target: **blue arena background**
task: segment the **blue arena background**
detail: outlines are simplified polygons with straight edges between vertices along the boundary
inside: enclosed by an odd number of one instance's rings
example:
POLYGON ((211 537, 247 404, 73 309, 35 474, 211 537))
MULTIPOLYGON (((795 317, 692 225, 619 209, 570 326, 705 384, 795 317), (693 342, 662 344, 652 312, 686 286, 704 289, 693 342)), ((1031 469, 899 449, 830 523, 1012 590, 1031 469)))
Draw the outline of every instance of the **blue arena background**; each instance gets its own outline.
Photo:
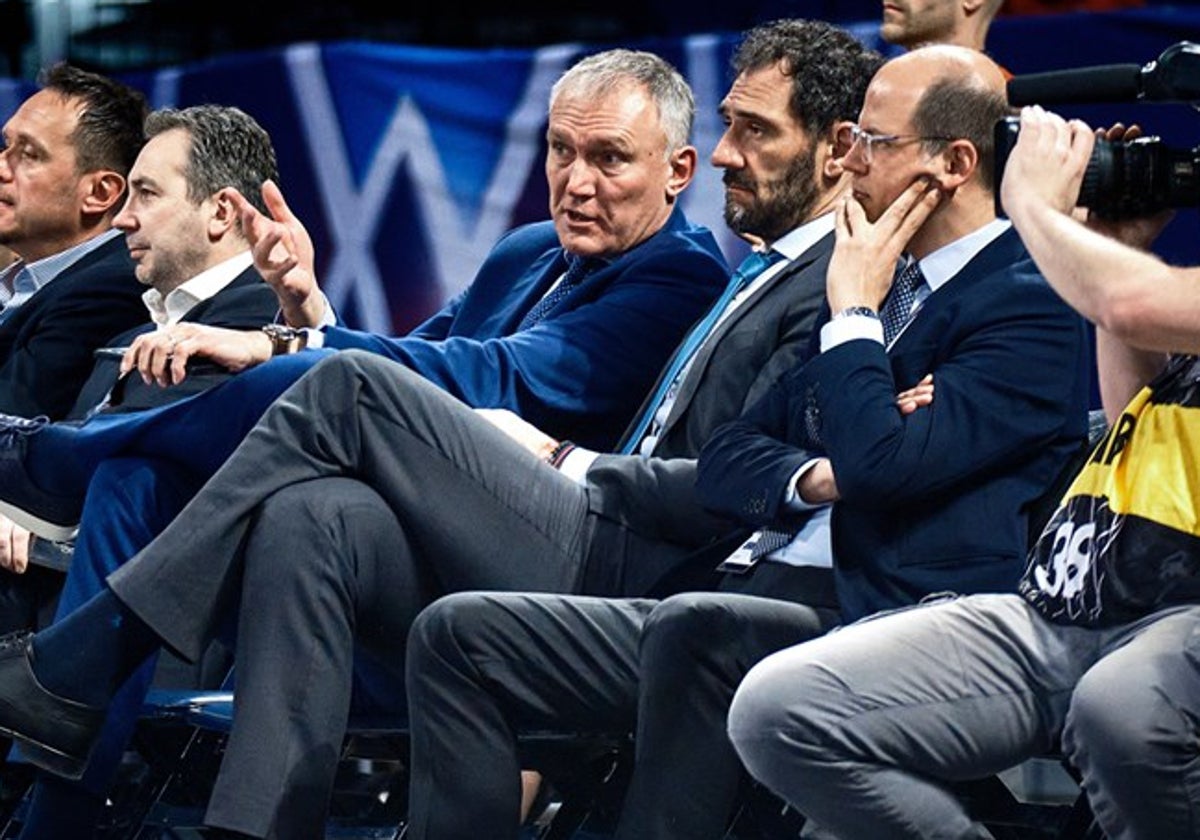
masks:
MULTIPOLYGON (((377 331, 404 332, 429 315, 468 282, 492 243, 510 226, 546 217, 547 196, 542 173, 544 116, 550 83, 578 56, 613 43, 562 44, 534 49, 445 49, 353 42, 299 44, 123 77, 147 92, 154 106, 184 106, 206 102, 237 105, 254 115, 271 133, 278 149, 285 196, 314 236, 322 285, 347 324, 377 331)), ((999 17, 989 35, 989 53, 1015 74, 1109 63, 1145 63, 1179 40, 1200 40, 1200 10, 1184 7, 1156 7, 1112 12, 999 17)), ((716 107, 729 82, 728 59, 738 33, 720 32, 622 44, 655 50, 674 62, 693 84, 699 105, 694 140, 704 160, 699 179, 684 196, 688 214, 716 231, 731 262, 740 259, 744 246, 726 233, 721 216, 721 183, 706 159, 722 129, 716 107)), ((1058 106, 1057 111, 1099 125, 1134 121, 1179 149, 1200 145, 1200 114, 1183 104, 1125 104, 1082 107, 1058 106)), ((1171 262, 1200 264, 1196 210, 1181 211, 1157 247, 1171 262)), ((29 82, 0 79, 0 118, 6 119, 29 89, 29 82)), ((844 24, 865 42, 890 52, 877 38, 878 20, 844 24)))

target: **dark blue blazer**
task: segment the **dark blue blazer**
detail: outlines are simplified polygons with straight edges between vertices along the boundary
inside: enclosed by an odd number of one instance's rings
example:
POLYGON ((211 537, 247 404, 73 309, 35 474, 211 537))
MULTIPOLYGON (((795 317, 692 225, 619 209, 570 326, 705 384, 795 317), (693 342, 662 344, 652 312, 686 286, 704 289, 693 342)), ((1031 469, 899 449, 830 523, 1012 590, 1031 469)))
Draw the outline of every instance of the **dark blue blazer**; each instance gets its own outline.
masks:
MULTIPOLYGON (((160 405, 198 393, 232 376, 232 372, 204 360, 188 364, 188 377, 181 383, 168 387, 144 383, 138 375, 122 377, 118 384, 120 357, 107 353, 96 357, 90 376, 80 390, 67 419, 82 419, 102 400, 110 397, 113 411, 139 410, 160 405)), ((254 268, 249 267, 213 296, 196 304, 182 317, 181 321, 233 329, 254 329, 275 320, 278 313, 278 298, 254 268)), ((142 306, 142 324, 112 338, 108 346, 112 349, 126 349, 138 335, 152 332, 156 327, 142 306)))
POLYGON ((728 266, 708 229, 689 223, 678 206, 662 229, 646 241, 593 272, 540 323, 517 333, 522 317, 564 270, 565 262, 552 222, 541 222, 518 228, 499 240, 468 288, 438 313, 405 337, 392 338, 336 327, 326 330, 326 347, 366 349, 399 361, 471 406, 508 408, 550 434, 602 450, 612 448, 666 361, 687 330, 722 290, 728 278, 728 266))
POLYGON ((117 236, 70 265, 0 324, 0 412, 29 416, 44 414, 58 420, 66 416, 93 367, 93 352, 118 334, 147 321, 147 312, 141 297, 145 289, 138 281, 123 236, 117 236))
POLYGON ((1029 509, 1086 439, 1091 359, 1084 321, 1050 289, 1011 228, 983 249, 956 277, 930 296, 887 354, 878 342, 856 339, 817 356, 785 378, 746 415, 719 430, 700 455, 697 487, 702 503, 753 528, 789 520, 782 508, 784 490, 795 471, 809 459, 824 454, 831 459, 841 498, 832 511, 832 535, 838 598, 844 619, 851 620, 878 610, 908 605, 934 592, 1014 591, 1025 560, 1029 509), (896 393, 917 383, 927 373, 934 374, 934 404, 904 418, 895 407, 896 393), (822 444, 810 440, 804 419, 814 413, 822 444))

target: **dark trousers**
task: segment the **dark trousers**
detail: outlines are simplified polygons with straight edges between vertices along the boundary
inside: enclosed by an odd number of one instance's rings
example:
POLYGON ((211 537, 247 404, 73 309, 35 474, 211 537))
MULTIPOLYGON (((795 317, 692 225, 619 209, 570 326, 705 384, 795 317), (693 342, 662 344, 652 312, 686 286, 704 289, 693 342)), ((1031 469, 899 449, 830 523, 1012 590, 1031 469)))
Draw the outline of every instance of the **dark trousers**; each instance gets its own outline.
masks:
POLYGON ((345 478, 324 478, 287 487, 263 502, 245 545, 243 589, 236 647, 235 725, 210 802, 207 823, 253 835, 293 839, 323 837, 327 807, 350 708, 355 674, 368 671, 375 701, 394 711, 403 710, 402 667, 407 631, 419 609, 431 599, 430 586, 415 563, 403 528, 381 497, 363 483, 345 478))
POLYGON ((517 837, 520 794, 517 734, 524 728, 635 734, 635 769, 617 833, 618 838, 720 838, 725 833, 744 774, 725 732, 725 719, 735 688, 751 666, 769 653, 821 634, 836 621, 828 571, 763 565, 744 578, 726 577, 723 589, 769 592, 816 606, 731 592, 678 594, 662 601, 516 593, 467 593, 445 596, 423 611, 410 634, 407 672, 412 754, 409 838, 517 837))

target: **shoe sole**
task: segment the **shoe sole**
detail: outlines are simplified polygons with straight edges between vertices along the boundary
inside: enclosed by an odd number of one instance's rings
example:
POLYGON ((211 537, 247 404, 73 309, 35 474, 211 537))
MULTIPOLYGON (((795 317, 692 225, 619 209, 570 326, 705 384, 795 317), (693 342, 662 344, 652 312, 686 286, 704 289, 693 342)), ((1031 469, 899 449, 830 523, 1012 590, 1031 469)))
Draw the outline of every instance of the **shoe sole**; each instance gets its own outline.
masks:
POLYGON ((74 540, 78 532, 78 523, 70 525, 63 525, 39 518, 22 509, 0 499, 0 513, 7 517, 19 526, 40 537, 54 541, 63 542, 74 540))
POLYGON ((31 739, 20 733, 4 727, 0 727, 0 733, 8 736, 15 740, 23 756, 32 764, 48 772, 70 780, 77 780, 82 777, 87 765, 87 759, 69 755, 52 747, 31 739))

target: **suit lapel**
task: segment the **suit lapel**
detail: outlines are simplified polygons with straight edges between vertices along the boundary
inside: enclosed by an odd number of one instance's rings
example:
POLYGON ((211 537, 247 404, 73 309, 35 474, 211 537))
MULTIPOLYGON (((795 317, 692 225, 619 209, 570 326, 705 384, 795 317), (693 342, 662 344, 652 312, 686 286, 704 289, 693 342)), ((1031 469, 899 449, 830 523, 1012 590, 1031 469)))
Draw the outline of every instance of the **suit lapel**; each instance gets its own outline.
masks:
POLYGON ((930 326, 938 322, 940 314, 953 305, 962 296, 970 293, 974 285, 997 271, 1008 271, 1016 263, 1028 256, 1016 232, 1010 228, 999 235, 974 256, 959 272, 924 300, 910 322, 894 341, 889 355, 897 349, 901 351, 925 334, 930 326))
POLYGON ((825 251, 824 244, 834 235, 831 233, 824 237, 755 290, 737 309, 721 322, 701 346, 658 436, 663 437, 685 412, 695 392, 707 374, 709 363, 722 338, 742 320, 770 292, 810 266, 825 251))
POLYGON ((566 268, 566 261, 561 246, 544 254, 530 268, 526 276, 527 280, 520 294, 520 305, 508 307, 509 321, 504 334, 509 334, 515 331, 525 316, 541 299, 566 268))

